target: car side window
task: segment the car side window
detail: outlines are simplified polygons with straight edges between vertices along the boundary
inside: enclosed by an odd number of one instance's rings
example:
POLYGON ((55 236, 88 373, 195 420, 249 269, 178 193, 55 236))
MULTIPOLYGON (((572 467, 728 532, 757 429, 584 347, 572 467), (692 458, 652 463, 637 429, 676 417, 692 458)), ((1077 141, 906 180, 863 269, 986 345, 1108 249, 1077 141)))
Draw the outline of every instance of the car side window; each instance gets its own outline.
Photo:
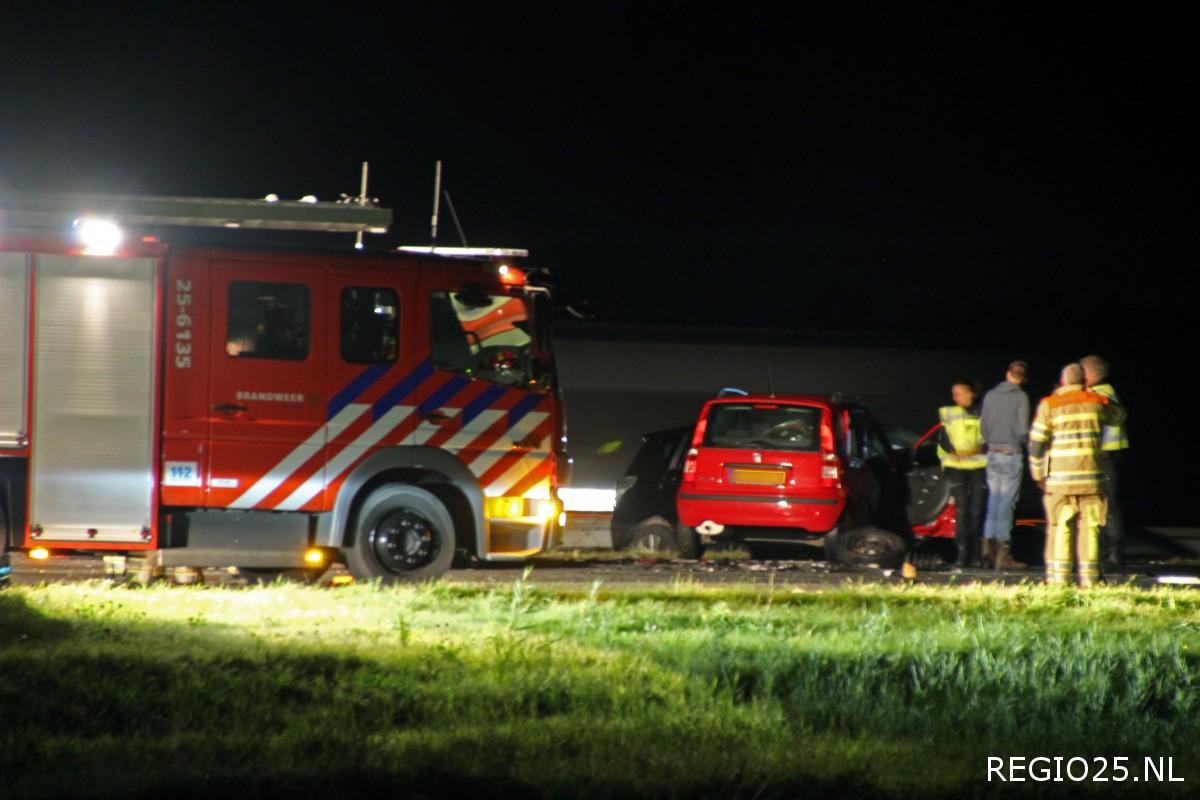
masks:
POLYGON ((850 430, 851 434, 848 445, 851 456, 862 460, 887 459, 887 447, 885 442, 878 433, 870 417, 865 411, 855 410, 850 415, 850 430))
POLYGON ((669 471, 681 468, 684 454, 690 446, 691 438, 691 430, 677 437, 672 443, 672 447, 668 456, 667 465, 669 471))
POLYGON ((865 458, 870 459, 881 459, 885 460, 889 457, 887 442, 880 433, 878 428, 874 421, 865 414, 863 414, 865 433, 865 458))

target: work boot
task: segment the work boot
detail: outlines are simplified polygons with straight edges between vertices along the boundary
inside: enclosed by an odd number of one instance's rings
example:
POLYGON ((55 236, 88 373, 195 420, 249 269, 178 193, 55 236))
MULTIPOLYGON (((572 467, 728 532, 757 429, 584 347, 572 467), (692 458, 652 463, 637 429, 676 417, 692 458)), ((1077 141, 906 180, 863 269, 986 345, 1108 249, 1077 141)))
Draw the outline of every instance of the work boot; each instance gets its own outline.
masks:
POLYGON ((1004 570, 1021 569, 1024 565, 1012 557, 1010 545, 1008 542, 997 542, 994 559, 994 568, 998 570, 1004 570))
POLYGON ((992 568, 994 564, 994 560, 996 551, 996 542, 994 539, 986 538, 982 542, 982 551, 980 557, 980 566, 984 568, 992 568))

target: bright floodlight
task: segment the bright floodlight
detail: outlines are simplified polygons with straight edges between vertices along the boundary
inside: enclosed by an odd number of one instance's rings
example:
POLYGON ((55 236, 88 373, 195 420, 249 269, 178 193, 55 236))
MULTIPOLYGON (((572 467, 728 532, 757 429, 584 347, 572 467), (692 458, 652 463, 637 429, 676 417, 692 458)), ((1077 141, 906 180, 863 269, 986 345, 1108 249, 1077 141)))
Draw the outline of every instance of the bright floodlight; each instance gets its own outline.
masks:
POLYGON ((123 233, 119 226, 110 220, 95 218, 81 218, 75 222, 76 232, 85 254, 94 255, 115 255, 123 240, 123 233))

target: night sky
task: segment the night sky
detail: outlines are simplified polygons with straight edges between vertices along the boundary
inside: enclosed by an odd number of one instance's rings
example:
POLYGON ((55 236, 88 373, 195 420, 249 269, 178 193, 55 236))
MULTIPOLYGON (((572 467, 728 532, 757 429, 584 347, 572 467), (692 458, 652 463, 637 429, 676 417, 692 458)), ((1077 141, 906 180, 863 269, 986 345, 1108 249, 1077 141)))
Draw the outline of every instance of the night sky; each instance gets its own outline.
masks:
MULTIPOLYGON (((851 9, 782 14, 745 5, 697 14, 697 4, 491 6, 487 9, 346 3, 280 4, 38 5, 6 10, 0 30, 0 188, 248 197, 355 194, 361 160, 372 162, 371 193, 396 212, 394 231, 380 244, 427 243, 434 161, 444 160, 444 178, 471 243, 528 247, 557 280, 590 300, 602 321, 869 332, 878 340, 1043 357, 1035 367, 1047 378, 1063 361, 1098 349, 1114 361, 1144 465, 1194 472, 1189 455, 1200 443, 1193 423, 1150 411, 1186 381, 1194 340, 1196 68, 1191 20, 1148 12, 1103 14, 1083 6, 1057 17, 1004 4, 851 9)), ((443 210, 442 243, 456 244, 452 222, 443 210)), ((1154 502, 1178 493, 1160 484, 1154 502)))
MULTIPOLYGON (((237 11, 213 4, 150 13, 120 4, 7 14, 0 40, 0 182, 15 188, 235 196, 355 193, 359 161, 372 161, 372 193, 397 212, 392 242, 426 242, 434 160, 445 161, 445 181, 472 243, 525 246, 610 320, 868 329, 969 327, 1000 317, 1034 323, 1055 318, 1089 326, 1192 307, 1180 284, 1193 263, 1195 65, 1185 21, 1145 15, 1016 16, 1007 5, 965 15, 949 7, 915 16, 905 10, 779 15, 749 8, 697 16, 693 4, 467 11, 295 3, 237 11)), ((446 215, 441 240, 457 238, 446 215)))

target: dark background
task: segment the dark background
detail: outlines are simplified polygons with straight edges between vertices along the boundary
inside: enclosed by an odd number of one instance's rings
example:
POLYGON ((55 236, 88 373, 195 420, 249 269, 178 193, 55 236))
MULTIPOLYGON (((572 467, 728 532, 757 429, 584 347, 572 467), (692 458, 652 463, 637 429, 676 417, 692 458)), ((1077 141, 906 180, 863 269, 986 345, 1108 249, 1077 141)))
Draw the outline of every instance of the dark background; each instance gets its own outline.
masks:
MULTIPOLYGON (((1195 522, 1189 500, 1197 436, 1188 397, 1193 345, 1195 66, 1191 20, 1151 11, 1101 13, 1089 7, 1054 15, 1007 4, 908 8, 808 6, 805 13, 736 6, 698 13, 696 4, 451 7, 355 4, 116 4, 49 4, 5 13, 0 30, 0 188, 287 198, 357 192, 359 161, 371 160, 371 192, 397 213, 393 233, 378 243, 426 242, 434 160, 445 161, 444 177, 471 243, 524 246, 609 323, 719 326, 734 340, 740 328, 776 331, 790 343, 846 331, 878 344, 1036 357, 1034 393, 1045 391, 1061 362, 1098 351, 1115 363, 1114 381, 1130 407, 1135 461, 1129 472, 1132 503, 1152 521, 1195 522)), ((450 217, 442 213, 442 242, 457 243, 450 217)))

